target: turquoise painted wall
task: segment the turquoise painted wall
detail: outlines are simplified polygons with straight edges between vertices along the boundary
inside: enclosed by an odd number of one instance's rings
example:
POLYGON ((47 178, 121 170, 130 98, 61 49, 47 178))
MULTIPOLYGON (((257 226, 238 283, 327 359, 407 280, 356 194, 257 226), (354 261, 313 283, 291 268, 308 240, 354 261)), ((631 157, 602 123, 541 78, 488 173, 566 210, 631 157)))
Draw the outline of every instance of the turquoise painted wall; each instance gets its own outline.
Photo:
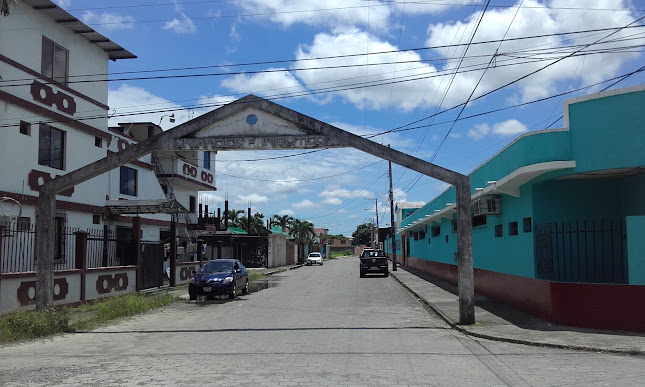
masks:
POLYGON ((645 165, 645 90, 642 91, 617 95, 581 102, 569 105, 569 116, 572 153, 577 164, 575 172, 593 171, 605 169, 645 165))
MULTIPOLYGON (((471 189, 485 187, 487 181, 498 180, 521 167, 542 162, 576 160, 576 168, 556 171, 544 174, 521 187, 519 198, 502 195, 502 214, 487 217, 487 224, 473 228, 473 255, 475 268, 535 278, 533 231, 523 233, 523 218, 532 217, 532 226, 549 221, 621 218, 637 215, 645 215, 645 174, 626 178, 598 179, 566 179, 567 175, 599 170, 629 167, 641 167, 645 165, 645 90, 574 103, 568 106, 570 130, 548 130, 521 137, 493 158, 471 173, 471 189), (518 235, 509 236, 509 222, 518 221, 518 235), (504 237, 494 237, 497 223, 503 225, 504 237)), ((451 232, 451 219, 440 219, 441 235, 433 238, 428 224, 425 239, 417 241, 410 238, 410 256, 455 265, 456 234, 451 232)), ((451 187, 402 221, 404 226, 444 208, 447 203, 455 203, 455 188, 451 187)), ((638 261, 629 263, 629 280, 645 281, 645 272, 638 261), (640 272, 634 277, 635 269, 640 272)), ((645 239, 642 233, 636 236, 633 230, 631 240, 635 238, 645 239)), ((641 244, 635 243, 641 254, 645 249, 641 244)), ((642 229, 641 220, 632 220, 642 229)))
POLYGON ((548 130, 521 137, 504 150, 499 154, 478 168, 470 174, 472 191, 478 187, 485 187, 487 181, 498 180, 521 167, 533 164, 552 161, 568 161, 572 159, 569 136, 569 132, 564 130, 548 130))
POLYGON ((645 285, 645 216, 631 216, 626 218, 627 236, 628 247, 627 250, 628 259, 629 283, 635 285, 645 285))

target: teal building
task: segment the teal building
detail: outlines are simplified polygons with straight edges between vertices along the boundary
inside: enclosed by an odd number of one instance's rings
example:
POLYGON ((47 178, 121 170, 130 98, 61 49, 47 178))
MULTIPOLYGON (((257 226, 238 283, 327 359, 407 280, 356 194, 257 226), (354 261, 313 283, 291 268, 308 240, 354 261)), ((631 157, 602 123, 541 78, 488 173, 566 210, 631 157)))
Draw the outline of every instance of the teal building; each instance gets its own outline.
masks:
MULTIPOLYGON (((564 102, 564 128, 529 132, 519 137, 470 173, 472 193, 473 254, 476 292, 559 324, 596 328, 645 331, 645 308, 635 308, 645 297, 645 86, 636 86, 572 99, 564 102)), ((451 187, 399 222, 397 256, 401 263, 456 283, 457 279, 456 189, 451 187)))

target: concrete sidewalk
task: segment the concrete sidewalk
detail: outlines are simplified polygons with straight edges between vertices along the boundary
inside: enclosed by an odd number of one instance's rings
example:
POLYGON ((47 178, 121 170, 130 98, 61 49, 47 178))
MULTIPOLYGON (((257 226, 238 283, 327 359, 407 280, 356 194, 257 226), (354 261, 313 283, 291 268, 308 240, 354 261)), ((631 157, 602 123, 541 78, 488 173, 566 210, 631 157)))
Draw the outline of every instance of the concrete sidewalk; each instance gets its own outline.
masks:
POLYGON ((398 270, 389 272, 395 279, 437 313, 455 329, 472 336, 499 341, 560 348, 641 355, 645 355, 645 333, 637 333, 617 331, 604 331, 556 325, 519 311, 500 303, 476 294, 475 311, 476 325, 459 325, 459 306, 456 286, 416 270, 398 266, 398 270))

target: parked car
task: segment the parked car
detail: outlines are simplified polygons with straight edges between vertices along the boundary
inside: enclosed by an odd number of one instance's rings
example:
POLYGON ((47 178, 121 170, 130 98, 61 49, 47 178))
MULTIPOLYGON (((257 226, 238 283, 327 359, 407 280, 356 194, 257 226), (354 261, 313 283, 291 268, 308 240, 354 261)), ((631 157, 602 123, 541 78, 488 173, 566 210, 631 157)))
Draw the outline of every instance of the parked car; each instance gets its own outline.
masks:
POLYGON ((383 250, 371 249, 365 249, 362 253, 360 257, 359 269, 361 278, 365 277, 366 274, 371 273, 382 273, 385 277, 389 276, 389 272, 388 265, 387 256, 383 250))
POLYGON ((306 260, 306 264, 309 266, 315 264, 323 265, 323 258, 320 252, 313 252, 311 254, 310 252, 306 260))
POLYGON ((228 295, 231 300, 236 297, 237 290, 241 289, 242 294, 247 294, 249 290, 248 272, 246 268, 239 260, 233 259, 218 259, 209 261, 193 274, 189 282, 189 296, 190 300, 196 300, 198 296, 205 296, 212 299, 215 295, 228 295))

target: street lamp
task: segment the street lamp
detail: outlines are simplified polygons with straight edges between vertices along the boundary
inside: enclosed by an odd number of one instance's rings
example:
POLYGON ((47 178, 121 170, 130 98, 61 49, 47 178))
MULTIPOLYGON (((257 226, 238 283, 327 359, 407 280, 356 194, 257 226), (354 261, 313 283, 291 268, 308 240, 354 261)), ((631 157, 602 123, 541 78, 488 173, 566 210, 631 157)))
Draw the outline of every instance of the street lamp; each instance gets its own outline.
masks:
POLYGON ((161 123, 164 117, 169 117, 169 121, 172 123, 176 122, 175 121, 175 117, 173 112, 171 115, 162 115, 159 122, 158 126, 160 126, 161 123))

